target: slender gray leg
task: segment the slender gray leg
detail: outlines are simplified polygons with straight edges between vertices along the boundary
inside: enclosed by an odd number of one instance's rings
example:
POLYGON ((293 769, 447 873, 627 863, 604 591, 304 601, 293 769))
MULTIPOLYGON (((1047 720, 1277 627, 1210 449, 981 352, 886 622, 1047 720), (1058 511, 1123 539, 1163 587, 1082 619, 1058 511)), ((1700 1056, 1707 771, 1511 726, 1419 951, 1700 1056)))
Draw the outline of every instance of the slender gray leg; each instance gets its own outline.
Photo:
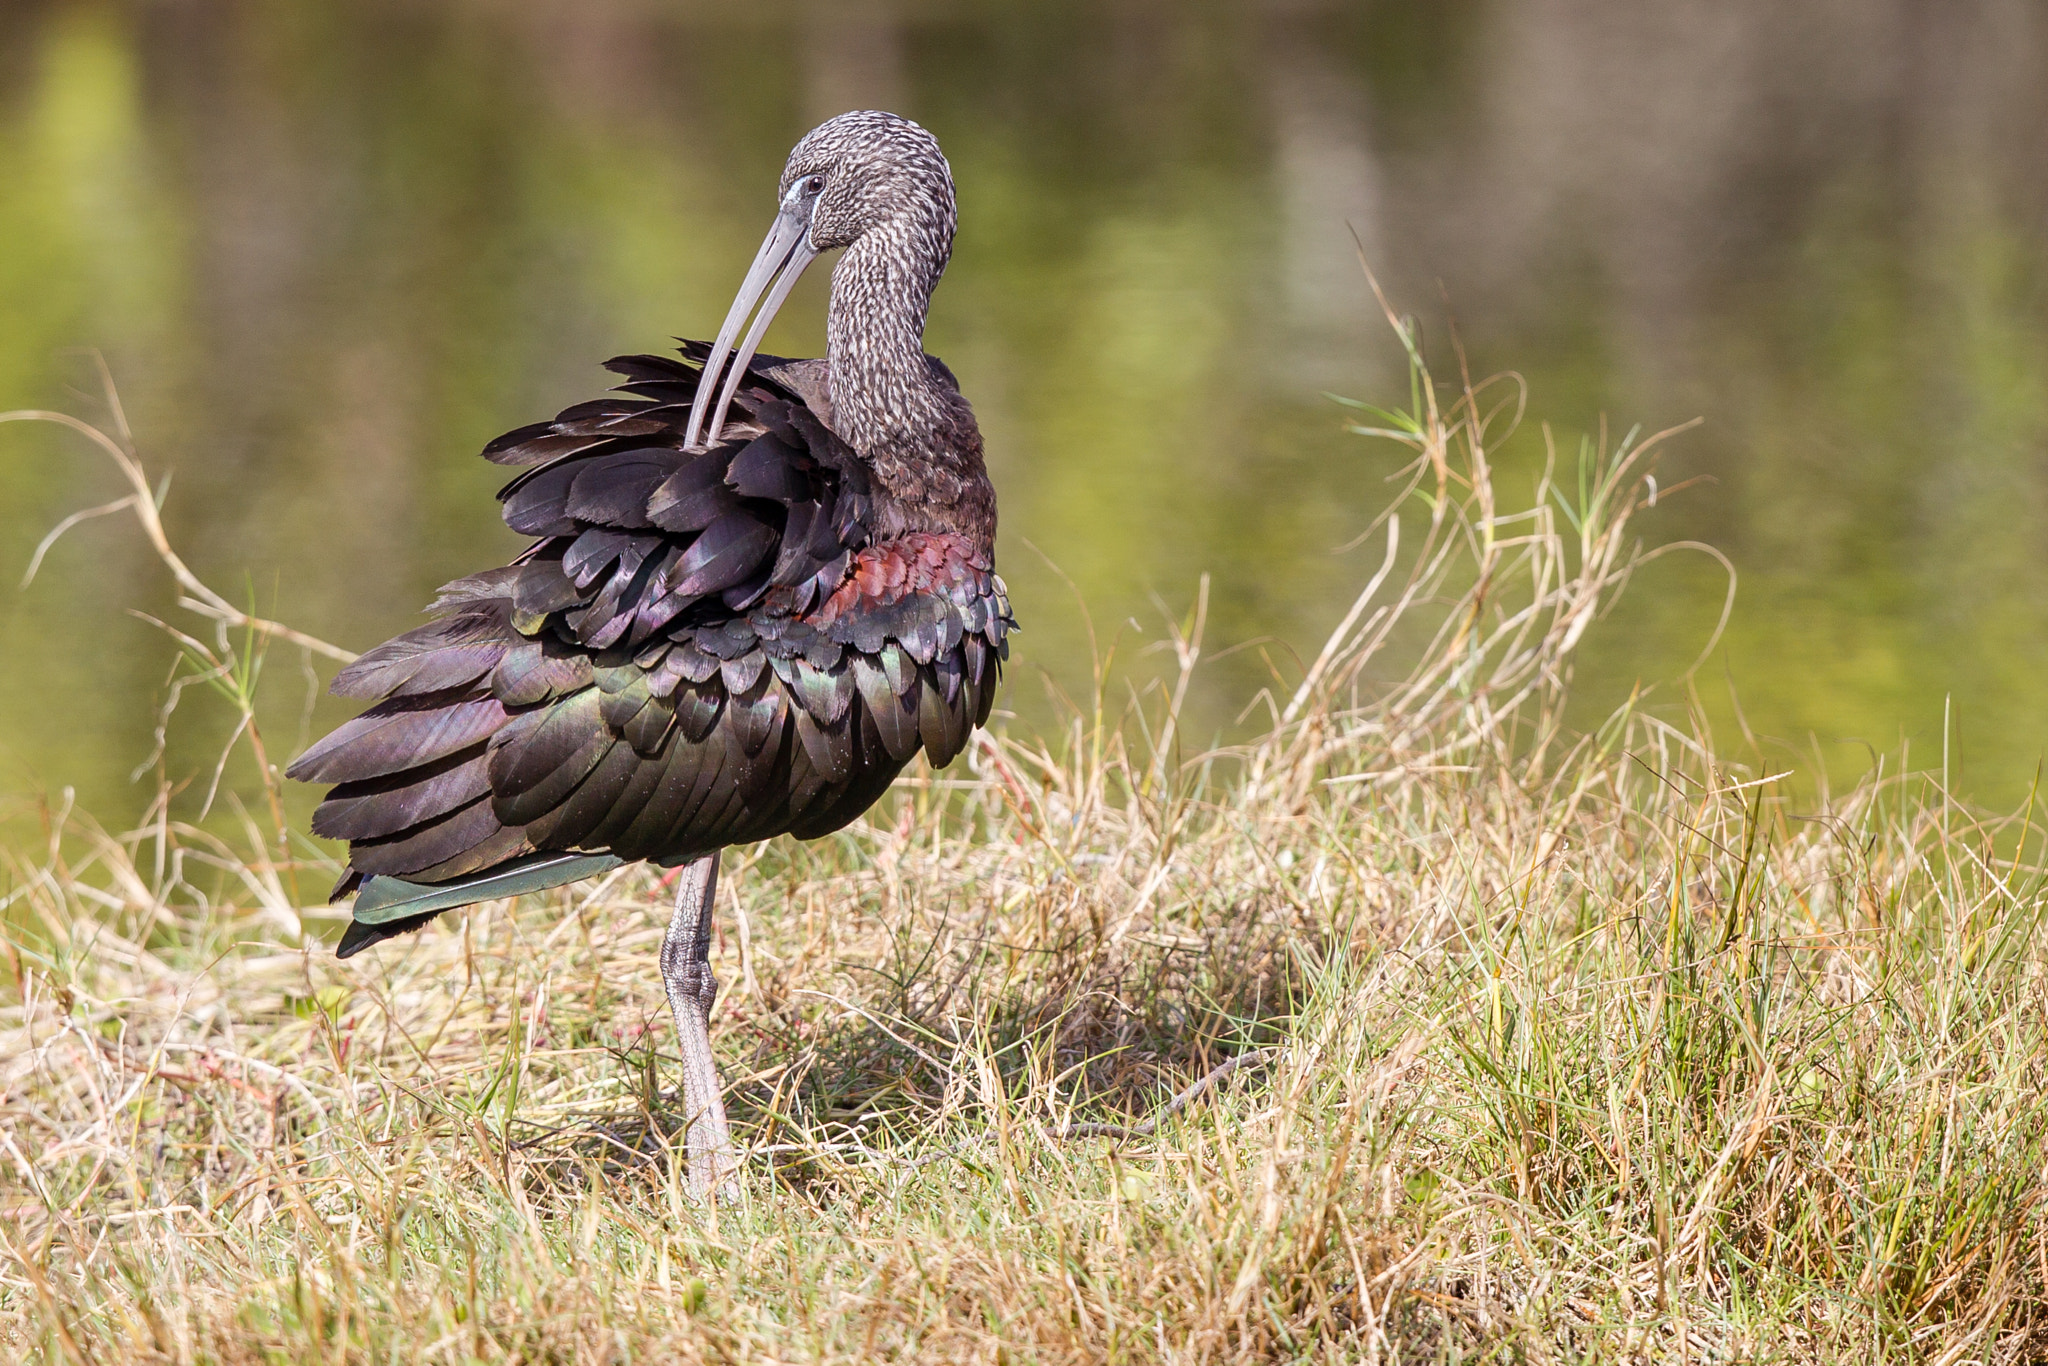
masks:
POLYGON ((710 1037, 709 1018, 718 987, 708 963, 719 857, 716 851, 684 866, 678 878, 674 914, 661 949, 661 969, 682 1052, 689 1182, 693 1195, 708 1204, 720 1199, 729 1203, 738 1200, 738 1157, 729 1133, 710 1037))

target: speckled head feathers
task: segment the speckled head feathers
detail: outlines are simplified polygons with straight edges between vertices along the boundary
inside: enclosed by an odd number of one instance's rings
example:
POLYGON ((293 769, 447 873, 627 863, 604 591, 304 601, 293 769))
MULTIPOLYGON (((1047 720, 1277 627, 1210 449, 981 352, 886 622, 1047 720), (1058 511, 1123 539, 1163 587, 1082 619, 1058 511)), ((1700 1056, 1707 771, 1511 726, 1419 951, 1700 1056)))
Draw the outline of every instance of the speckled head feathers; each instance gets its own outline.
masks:
MULTIPOLYGON (((833 269, 832 299, 827 318, 829 422, 856 451, 870 459, 886 487, 895 471, 907 488, 935 465, 959 458, 963 474, 952 482, 955 492, 978 479, 982 487, 979 433, 955 384, 935 370, 923 351, 922 336, 929 299, 950 258, 957 218, 951 171, 934 137, 916 123, 888 112, 865 110, 840 115, 811 130, 793 148, 781 177, 776 218, 707 356, 683 443, 697 450, 701 419, 709 408, 708 441, 717 441, 730 403, 770 321, 807 265, 822 252, 844 249, 833 269)), ((992 530, 992 497, 971 519, 978 534, 992 530)))
POLYGON ((809 262, 827 250, 848 249, 834 270, 834 297, 828 324, 832 359, 855 369, 855 348, 917 372, 907 383, 923 383, 921 335, 927 301, 950 257, 957 216, 950 169, 933 136, 914 122, 890 113, 868 110, 839 115, 808 132, 793 149, 780 180, 777 217, 729 311, 700 378, 684 443, 695 449, 701 431, 715 442, 741 377, 770 321, 809 262), (750 314, 754 324, 732 350, 750 314))
POLYGON ((884 111, 862 110, 840 115, 815 127, 794 146, 781 178, 779 197, 787 204, 791 191, 806 182, 815 187, 816 201, 810 213, 809 244, 819 252, 847 246, 885 225, 909 230, 922 239, 919 253, 941 270, 949 256, 956 220, 954 189, 949 166, 935 138, 918 123, 884 111))

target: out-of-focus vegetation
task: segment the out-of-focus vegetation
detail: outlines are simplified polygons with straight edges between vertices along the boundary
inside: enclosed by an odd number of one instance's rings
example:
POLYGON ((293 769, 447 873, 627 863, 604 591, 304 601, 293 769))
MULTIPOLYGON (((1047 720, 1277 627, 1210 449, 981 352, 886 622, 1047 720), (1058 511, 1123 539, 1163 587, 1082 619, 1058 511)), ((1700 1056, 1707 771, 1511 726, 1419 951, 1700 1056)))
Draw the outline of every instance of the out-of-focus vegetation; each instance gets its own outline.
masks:
MULTIPOLYGON (((1392 288, 1411 302, 1447 298, 1479 371, 1518 365, 1544 395, 1567 450, 1607 412, 1705 424, 1667 455, 1666 478, 1715 481, 1647 511, 1654 541, 1703 538, 1728 550, 1745 585, 1723 653, 1701 677, 1699 705, 1723 729, 1739 730, 1724 672, 1770 765, 1847 779, 1908 738, 1920 756, 1944 745, 1961 787, 2005 804, 2022 795, 2048 738, 2048 18, 2033 4, 121 4, 30 0, 0 9, 0 407, 78 408, 70 390, 98 391, 83 346, 106 354, 156 469, 174 473, 166 508, 178 543, 236 601, 360 649, 412 621, 434 584, 496 560, 509 541, 475 450, 497 432, 591 394, 609 355, 712 329, 757 239, 788 143, 818 116, 861 103, 901 108, 939 131, 957 169, 965 223, 930 345, 964 376, 995 458, 1004 514, 1001 560, 1027 630, 1010 701, 1028 728, 1059 714, 1039 680, 1081 687, 1090 631, 1156 621, 1155 595, 1175 601, 1212 574, 1212 641, 1266 643, 1220 660, 1189 702, 1196 733, 1231 731, 1237 710, 1347 599, 1367 551, 1337 552, 1384 492, 1323 394, 1397 388, 1404 362, 1374 331, 1348 223, 1392 288)), ((173 662, 166 642, 122 613, 165 606, 156 565, 111 523, 84 527, 55 549, 34 587, 0 590, 0 791, 75 789, 87 809, 125 821, 150 799, 127 775, 149 753, 155 701, 173 662)), ((1669 678, 1721 610, 1717 567, 1671 560, 1590 642, 1579 694, 1589 724, 1641 679, 1669 678)), ((120 494, 64 436, 0 433, 0 579, 59 518, 120 494)), ((790 352, 820 347, 823 272, 786 311, 770 343, 790 352)), ((1529 426, 1499 454, 1503 487, 1534 487, 1541 433, 1529 426)), ((281 745, 298 733, 303 696, 272 701, 281 745)), ((202 778, 210 754, 173 750, 173 777, 202 778)), ((1148 665, 1145 632, 1122 627, 1124 662, 1148 665)), ((1425 349, 1452 370, 1450 326, 1433 325, 1425 349)), ((1643 705, 1679 719, 1688 703, 1668 690, 1643 705)))

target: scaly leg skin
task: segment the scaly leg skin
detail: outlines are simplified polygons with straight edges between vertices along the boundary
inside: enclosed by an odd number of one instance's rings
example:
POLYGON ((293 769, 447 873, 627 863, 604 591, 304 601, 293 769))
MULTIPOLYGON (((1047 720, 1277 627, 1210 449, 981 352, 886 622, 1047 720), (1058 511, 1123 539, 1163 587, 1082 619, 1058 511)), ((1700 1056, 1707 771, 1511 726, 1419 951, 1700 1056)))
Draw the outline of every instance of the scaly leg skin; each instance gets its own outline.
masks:
POLYGON ((666 992, 677 1029, 683 1061, 683 1096, 687 1127, 688 1178, 692 1194, 707 1204, 738 1202, 740 1193, 737 1178, 739 1159, 730 1136, 710 1039, 709 1020, 718 985, 708 964, 719 855, 715 851, 682 867, 678 880, 674 914, 663 943, 660 961, 666 992))

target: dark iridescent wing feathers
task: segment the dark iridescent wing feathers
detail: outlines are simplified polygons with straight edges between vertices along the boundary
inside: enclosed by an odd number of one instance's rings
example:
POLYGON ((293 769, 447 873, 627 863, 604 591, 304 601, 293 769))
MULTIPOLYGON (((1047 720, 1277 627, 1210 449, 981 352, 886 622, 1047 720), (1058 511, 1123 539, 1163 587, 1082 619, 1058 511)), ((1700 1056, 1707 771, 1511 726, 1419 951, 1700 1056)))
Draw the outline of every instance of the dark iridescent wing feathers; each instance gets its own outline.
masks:
POLYGON ((380 874, 358 904, 382 926, 376 934, 350 933, 346 953, 457 903, 442 884, 473 880, 477 899, 548 884, 548 875, 598 866, 567 851, 669 861, 779 833, 822 835, 859 815, 921 748, 937 766, 951 761, 989 712, 1012 621, 986 550, 945 535, 873 540, 867 470, 796 394, 756 368, 740 388, 722 444, 705 453, 681 450, 697 369, 659 355, 614 359, 621 390, 490 442, 485 457, 521 471, 499 492, 508 525, 538 539, 516 563, 447 584, 431 622, 370 651, 341 672, 332 690, 376 703, 311 748, 289 768, 292 778, 336 784, 313 818, 316 834, 351 840, 350 868, 337 896, 380 874))

